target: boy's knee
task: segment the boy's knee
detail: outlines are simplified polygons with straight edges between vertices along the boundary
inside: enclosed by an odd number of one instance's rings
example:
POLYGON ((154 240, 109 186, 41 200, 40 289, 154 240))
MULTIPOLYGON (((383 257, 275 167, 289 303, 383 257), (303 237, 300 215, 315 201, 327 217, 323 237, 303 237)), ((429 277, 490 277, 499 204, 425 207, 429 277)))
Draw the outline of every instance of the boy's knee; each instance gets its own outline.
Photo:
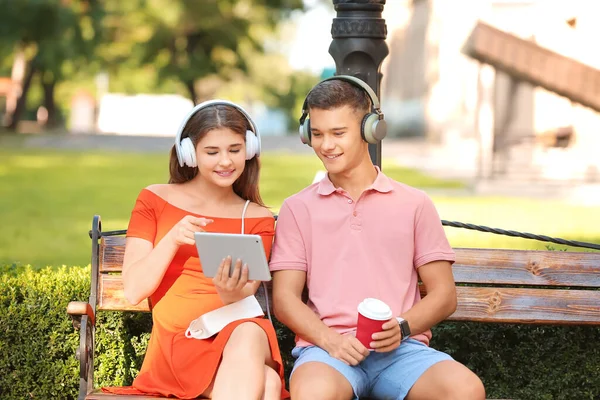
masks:
POLYGON ((291 397, 295 400, 312 400, 316 399, 323 400, 350 400, 353 396, 353 391, 351 386, 341 374, 330 367, 319 363, 310 362, 301 366, 293 373, 290 383, 291 397))
POLYGON ((301 385, 295 385, 291 387, 291 397, 295 400, 312 400, 316 399, 325 400, 351 400, 348 398, 340 396, 340 392, 334 386, 326 384, 303 384, 301 385))
POLYGON ((485 400, 485 389, 482 382, 479 377, 463 365, 455 361, 443 361, 432 366, 419 378, 408 394, 408 399, 430 399, 465 400, 485 400))
POLYGON ((452 387, 448 388, 448 399, 465 400, 486 400, 486 395, 484 386, 481 380, 474 374, 470 374, 459 382, 455 382, 452 387))

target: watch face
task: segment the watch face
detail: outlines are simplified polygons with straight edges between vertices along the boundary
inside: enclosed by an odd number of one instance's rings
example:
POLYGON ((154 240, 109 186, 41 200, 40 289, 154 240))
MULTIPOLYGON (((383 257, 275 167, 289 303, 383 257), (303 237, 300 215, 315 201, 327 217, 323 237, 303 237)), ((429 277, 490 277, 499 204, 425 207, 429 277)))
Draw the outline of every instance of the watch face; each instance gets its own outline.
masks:
POLYGON ((402 337, 403 340, 409 337, 411 333, 410 334, 410 329, 407 321, 405 320, 401 320, 403 321, 400 321, 399 320, 402 337))

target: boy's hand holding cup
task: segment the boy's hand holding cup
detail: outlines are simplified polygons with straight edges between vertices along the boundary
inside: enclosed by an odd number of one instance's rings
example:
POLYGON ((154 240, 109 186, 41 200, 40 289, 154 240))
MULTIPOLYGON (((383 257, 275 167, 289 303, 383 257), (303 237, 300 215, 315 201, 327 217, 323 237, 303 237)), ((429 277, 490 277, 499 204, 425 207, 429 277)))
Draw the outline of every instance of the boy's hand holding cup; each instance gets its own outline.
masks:
POLYGON ((380 300, 372 298, 367 298, 358 305, 358 319, 356 337, 367 349, 379 352, 388 352, 398 347, 401 341, 401 334, 398 322, 393 316, 392 311, 388 305, 380 300))

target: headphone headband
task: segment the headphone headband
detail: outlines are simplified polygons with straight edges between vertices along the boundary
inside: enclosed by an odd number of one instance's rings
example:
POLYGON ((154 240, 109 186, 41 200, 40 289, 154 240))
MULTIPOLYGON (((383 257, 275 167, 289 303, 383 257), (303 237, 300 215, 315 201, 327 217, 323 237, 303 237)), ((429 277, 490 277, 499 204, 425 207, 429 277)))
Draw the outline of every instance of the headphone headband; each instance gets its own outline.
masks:
MULTIPOLYGON (((345 81, 361 88, 367 93, 370 99, 372 104, 372 108, 377 114, 381 114, 380 105, 379 100, 376 94, 369 85, 360 79, 349 75, 337 75, 325 79, 318 83, 311 91, 317 86, 324 82, 332 80, 340 80, 345 81)), ((305 98, 302 108, 302 115, 299 122, 302 125, 308 114, 308 96, 310 95, 310 91, 309 93, 305 98)))
POLYGON ((230 101, 217 99, 203 102, 197 105, 190 110, 182 121, 176 134, 175 143, 175 148, 180 166, 197 167, 197 162, 195 152, 195 146, 190 137, 182 138, 183 131, 191 118, 200 110, 208 107, 222 105, 229 106, 237 110, 243 115, 249 126, 245 131, 246 153, 246 161, 260 155, 261 147, 261 141, 259 132, 256 125, 248 113, 240 106, 230 101))
POLYGON ((248 113, 240 106, 230 101, 218 99, 214 100, 209 100, 198 104, 190 110, 181 123, 176 135, 176 143, 181 143, 181 136, 186 125, 191 117, 197 112, 204 108, 215 105, 225 105, 230 106, 234 108, 243 114, 250 126, 250 130, 260 139, 260 135, 256 125, 248 113))
POLYGON ((308 105, 308 99, 313 90, 323 82, 331 80, 339 80, 348 82, 354 86, 362 89, 369 97, 371 101, 371 110, 362 117, 361 128, 361 135, 364 140, 371 144, 379 143, 387 134, 387 124, 384 119, 384 115, 380 109, 380 103, 377 95, 369 85, 360 79, 349 75, 339 75, 326 78, 313 87, 304 100, 302 108, 302 114, 299 120, 300 125, 299 130, 300 138, 303 143, 311 146, 311 140, 310 123, 308 105))
POLYGON ((358 78, 348 75, 338 75, 340 76, 335 76, 324 79, 321 83, 326 81, 333 80, 342 80, 351 83, 353 83, 359 86, 366 91, 372 101, 373 108, 379 109, 380 107, 379 100, 376 94, 369 85, 362 80, 358 78))

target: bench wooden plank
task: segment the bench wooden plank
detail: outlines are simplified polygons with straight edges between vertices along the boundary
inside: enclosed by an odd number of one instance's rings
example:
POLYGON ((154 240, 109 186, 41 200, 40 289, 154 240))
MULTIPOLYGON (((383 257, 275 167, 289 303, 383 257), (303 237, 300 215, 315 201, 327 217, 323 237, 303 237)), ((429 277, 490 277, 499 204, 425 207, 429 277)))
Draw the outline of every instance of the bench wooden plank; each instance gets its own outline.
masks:
POLYGON ((459 248, 455 249, 457 259, 453 267, 454 278, 457 283, 480 283, 484 282, 489 285, 501 284, 578 287, 600 287, 600 267, 598 263, 599 253, 585 252, 537 251, 459 248))
MULTIPOLYGON (((600 269, 597 264, 598 253, 535 251, 495 249, 481 249, 455 248, 457 260, 453 267, 454 278, 457 283, 485 283, 490 285, 501 284, 547 286, 592 287, 600 287, 600 269)), ((125 243, 125 237, 121 236, 102 237, 100 249, 100 272, 121 272, 125 243)))
MULTIPOLYGON (((457 311, 447 320, 456 321, 471 321, 504 323, 573 324, 600 324, 600 291, 592 290, 571 290, 553 289, 519 288, 470 287, 458 286, 457 291, 458 302, 457 311)), ((119 274, 102 274, 100 278, 101 294, 99 298, 98 310, 121 310, 150 311, 146 300, 136 306, 132 306, 122 295, 123 285, 119 274)), ((421 292, 424 297, 427 291, 421 286, 421 292)), ((269 300, 272 310, 272 296, 269 292, 269 300)))
POLYGON ((123 236, 109 236, 107 237, 102 237, 100 241, 99 264, 100 272, 120 272, 122 269, 126 238, 123 236))
POLYGON ((447 320, 464 321, 541 324, 582 325, 600 325, 600 291, 594 290, 579 290, 511 288, 470 287, 458 286, 457 290, 458 304, 456 312, 447 320))
MULTIPOLYGON (((92 392, 86 396, 85 400, 155 400, 168 399, 164 397, 153 396, 133 395, 116 395, 104 393, 99 389, 92 392)), ((360 400, 373 400, 368 398, 362 398, 362 396, 360 400)))
POLYGON ((165 397, 154 396, 136 395, 118 395, 107 393, 103 393, 101 389, 94 390, 85 397, 86 400, 153 400, 168 399, 165 397))

